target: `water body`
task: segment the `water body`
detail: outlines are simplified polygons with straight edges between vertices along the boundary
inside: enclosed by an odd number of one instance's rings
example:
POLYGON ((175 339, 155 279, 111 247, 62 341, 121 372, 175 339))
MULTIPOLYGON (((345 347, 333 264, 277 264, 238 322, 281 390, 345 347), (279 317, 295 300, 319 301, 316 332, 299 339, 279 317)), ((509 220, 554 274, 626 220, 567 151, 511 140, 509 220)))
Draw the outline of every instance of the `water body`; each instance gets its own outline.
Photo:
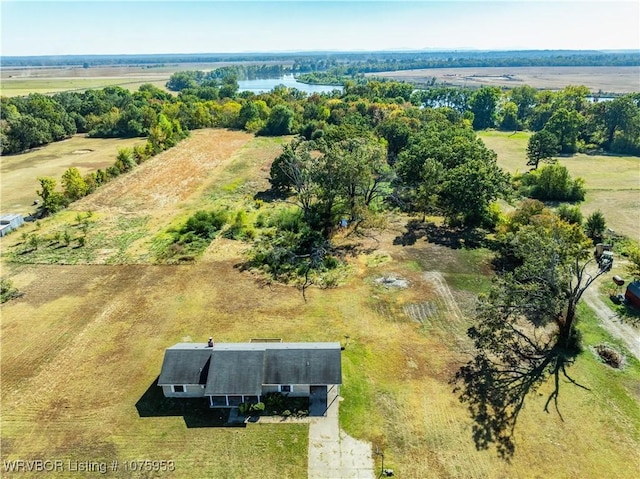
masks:
POLYGON ((322 85, 317 85, 307 84, 296 81, 293 75, 286 75, 280 78, 247 80, 238 80, 239 92, 250 91, 257 94, 271 91, 275 87, 279 85, 283 85, 289 88, 295 88, 308 94, 319 93, 329 93, 335 90, 342 91, 342 86, 322 85))

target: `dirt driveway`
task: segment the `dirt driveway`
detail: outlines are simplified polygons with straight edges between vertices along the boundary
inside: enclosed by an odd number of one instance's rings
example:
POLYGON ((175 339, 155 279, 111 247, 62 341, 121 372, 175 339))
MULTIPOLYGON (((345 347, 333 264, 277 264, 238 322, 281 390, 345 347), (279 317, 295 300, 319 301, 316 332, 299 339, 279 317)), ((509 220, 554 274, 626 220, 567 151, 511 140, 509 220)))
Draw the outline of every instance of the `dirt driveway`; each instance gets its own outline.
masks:
POLYGON ((327 392, 327 401, 329 405, 326 416, 311 418, 309 426, 308 475, 309 479, 358 479, 362 478, 371 479, 375 478, 371 444, 352 438, 340 429, 338 415, 340 398, 335 386, 327 392))
POLYGON ((623 342, 627 347, 630 353, 640 360, 640 332, 632 326, 619 320, 616 315, 602 300, 599 296, 596 289, 593 287, 586 290, 583 297, 585 302, 597 315, 600 318, 602 326, 613 336, 623 342))

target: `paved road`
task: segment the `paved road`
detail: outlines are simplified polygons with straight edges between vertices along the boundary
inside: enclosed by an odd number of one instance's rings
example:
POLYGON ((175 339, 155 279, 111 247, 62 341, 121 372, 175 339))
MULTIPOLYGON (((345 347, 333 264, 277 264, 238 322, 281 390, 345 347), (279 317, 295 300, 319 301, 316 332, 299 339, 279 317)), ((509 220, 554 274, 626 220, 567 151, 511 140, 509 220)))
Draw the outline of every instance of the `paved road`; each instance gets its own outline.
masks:
POLYGON ((315 417, 310 419, 309 432, 308 475, 309 479, 375 479, 371 444, 352 438, 339 428, 338 412, 341 398, 337 394, 337 388, 333 387, 328 393, 327 402, 330 404, 325 417, 315 417))

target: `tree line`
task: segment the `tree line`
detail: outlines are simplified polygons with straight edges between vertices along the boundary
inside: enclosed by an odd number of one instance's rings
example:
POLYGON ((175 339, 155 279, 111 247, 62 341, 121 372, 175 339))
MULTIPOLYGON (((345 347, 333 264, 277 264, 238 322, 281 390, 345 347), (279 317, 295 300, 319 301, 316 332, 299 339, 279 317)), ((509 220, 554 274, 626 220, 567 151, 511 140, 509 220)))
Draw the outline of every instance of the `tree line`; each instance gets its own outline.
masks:
POLYGON ((637 66, 640 62, 640 54, 632 51, 624 52, 605 52, 589 50, 518 50, 514 51, 390 51, 353 52, 227 53, 171 54, 119 55, 3 56, 3 67, 28 66, 80 66, 84 64, 90 67, 118 65, 145 66, 151 68, 168 64, 185 63, 251 62, 281 62, 294 65, 293 70, 303 72, 325 70, 337 64, 350 64, 357 68, 370 68, 365 71, 383 71, 401 69, 466 66, 637 66))

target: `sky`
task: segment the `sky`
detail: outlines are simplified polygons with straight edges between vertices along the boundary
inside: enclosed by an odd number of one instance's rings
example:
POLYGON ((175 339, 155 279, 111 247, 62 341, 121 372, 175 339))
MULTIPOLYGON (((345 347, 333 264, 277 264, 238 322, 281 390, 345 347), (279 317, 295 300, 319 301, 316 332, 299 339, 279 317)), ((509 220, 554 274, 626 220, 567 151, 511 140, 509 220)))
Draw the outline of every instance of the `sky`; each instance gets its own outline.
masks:
POLYGON ((291 0, 287 1, 145 1, 64 1, 0 0, 0 52, 2 56, 112 54, 268 52, 297 51, 358 51, 435 49, 440 50, 470 49, 485 50, 558 49, 600 50, 640 49, 640 1, 497 0, 404 1, 400 0, 322 1, 291 0))

